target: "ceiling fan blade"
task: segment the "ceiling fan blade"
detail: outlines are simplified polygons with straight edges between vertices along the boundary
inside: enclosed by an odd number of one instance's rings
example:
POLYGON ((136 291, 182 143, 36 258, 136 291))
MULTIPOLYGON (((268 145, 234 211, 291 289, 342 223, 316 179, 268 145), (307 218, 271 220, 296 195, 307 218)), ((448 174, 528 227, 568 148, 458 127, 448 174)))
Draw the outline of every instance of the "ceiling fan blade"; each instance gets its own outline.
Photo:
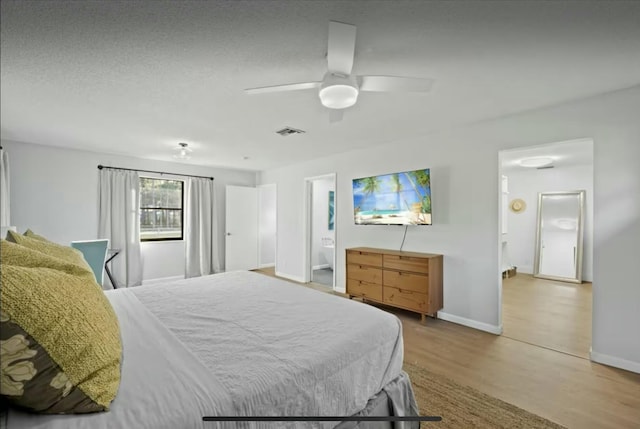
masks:
POLYGON ((364 91, 389 92, 428 92, 431 88, 434 81, 433 79, 407 77, 383 76, 358 76, 359 90, 364 91))
POLYGON ((344 110, 342 109, 329 109, 329 121, 330 123, 334 123, 342 121, 344 114, 344 110))
POLYGON ((334 21, 329 21, 328 47, 327 56, 329 73, 338 73, 347 76, 351 74, 353 64, 355 49, 356 26, 349 24, 342 23, 334 21))
POLYGON ((320 86, 321 82, 307 82, 305 83, 300 83, 272 86, 255 88, 245 89, 245 92, 250 95, 257 94, 276 92, 311 89, 314 89, 320 86))

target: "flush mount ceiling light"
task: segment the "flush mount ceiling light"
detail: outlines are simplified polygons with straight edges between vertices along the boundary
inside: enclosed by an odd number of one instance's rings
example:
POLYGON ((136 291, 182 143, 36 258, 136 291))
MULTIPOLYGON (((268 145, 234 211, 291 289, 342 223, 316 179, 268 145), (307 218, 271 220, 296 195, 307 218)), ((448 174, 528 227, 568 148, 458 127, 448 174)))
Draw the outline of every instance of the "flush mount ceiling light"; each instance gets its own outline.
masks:
POLYGON ((523 167, 536 168, 545 167, 550 165, 554 162, 553 158, 547 157, 535 157, 533 158, 526 158, 519 161, 519 165, 523 167))
POLYGON ((178 147, 174 149, 178 152, 172 156, 176 159, 184 160, 187 160, 191 158, 190 154, 193 150, 189 148, 187 143, 178 143, 178 147))
POLYGON ((559 218, 561 219, 556 219, 554 222, 555 226, 563 230, 575 230, 577 225, 577 219, 565 218, 559 218))

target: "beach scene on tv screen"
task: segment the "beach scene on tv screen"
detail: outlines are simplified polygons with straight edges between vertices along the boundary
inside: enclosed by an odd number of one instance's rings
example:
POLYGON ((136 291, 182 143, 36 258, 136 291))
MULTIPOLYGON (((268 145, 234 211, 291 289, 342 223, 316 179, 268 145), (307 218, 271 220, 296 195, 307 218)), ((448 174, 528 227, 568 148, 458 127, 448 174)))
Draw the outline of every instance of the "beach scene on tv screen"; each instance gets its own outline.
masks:
POLYGON ((431 200, 430 173, 429 169, 423 169, 398 173, 354 179, 353 184, 354 218, 356 224, 371 225, 431 225, 431 200))

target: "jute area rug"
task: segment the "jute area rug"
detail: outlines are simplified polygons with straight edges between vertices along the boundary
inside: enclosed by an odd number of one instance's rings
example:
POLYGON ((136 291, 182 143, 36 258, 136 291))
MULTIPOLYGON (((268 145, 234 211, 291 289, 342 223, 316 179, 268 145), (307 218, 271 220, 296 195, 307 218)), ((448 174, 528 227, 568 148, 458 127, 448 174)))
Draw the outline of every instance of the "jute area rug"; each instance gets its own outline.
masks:
POLYGON ((421 422, 421 428, 447 429, 452 428, 485 428, 489 429, 506 428, 546 428, 560 429, 564 427, 494 397, 490 396, 470 387, 461 385, 445 377, 405 362, 403 368, 408 373, 412 383, 420 415, 441 416, 443 421, 437 422, 421 422))

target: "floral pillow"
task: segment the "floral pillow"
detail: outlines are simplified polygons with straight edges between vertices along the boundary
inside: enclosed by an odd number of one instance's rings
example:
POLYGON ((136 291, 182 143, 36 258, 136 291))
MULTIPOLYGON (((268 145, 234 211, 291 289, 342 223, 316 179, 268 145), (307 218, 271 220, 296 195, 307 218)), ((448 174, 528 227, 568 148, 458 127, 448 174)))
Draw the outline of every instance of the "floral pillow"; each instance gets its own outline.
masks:
POLYGON ((31 411, 43 413, 87 413, 107 410, 119 387, 122 348, 117 318, 108 300, 91 275, 68 262, 17 244, 1 240, 0 299, 0 394, 11 403, 31 411))

